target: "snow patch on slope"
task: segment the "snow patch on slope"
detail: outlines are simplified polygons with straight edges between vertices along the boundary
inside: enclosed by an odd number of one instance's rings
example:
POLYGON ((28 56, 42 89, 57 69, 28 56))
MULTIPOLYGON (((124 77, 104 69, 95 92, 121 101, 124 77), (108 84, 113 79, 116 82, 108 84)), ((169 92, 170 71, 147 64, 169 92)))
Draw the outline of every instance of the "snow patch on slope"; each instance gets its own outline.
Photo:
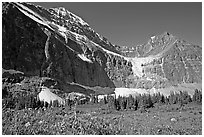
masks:
POLYGON ((41 101, 42 101, 46 102, 50 104, 51 100, 53 102, 55 100, 59 100, 57 101, 61 104, 64 104, 65 102, 65 100, 55 94, 51 92, 49 88, 42 86, 42 89, 38 96, 40 100, 41 101))
POLYGON ((94 63, 89 59, 83 54, 78 54, 77 56, 84 61, 91 63, 94 63))
POLYGON ((125 59, 125 60, 129 60, 129 58, 123 56, 114 52, 108 50, 104 48, 92 41, 90 42, 93 43, 93 44, 101 49, 105 52, 109 54, 113 54, 112 55, 121 57, 125 59))
POLYGON ((168 47, 163 50, 163 51, 156 55, 152 55, 147 57, 141 57, 129 58, 129 61, 131 61, 133 66, 132 67, 133 72, 135 76, 141 77, 145 74, 143 72, 144 64, 152 63, 151 62, 158 59, 162 57, 162 55, 172 47, 177 41, 175 37, 172 37, 172 40, 168 43, 166 43, 166 47, 168 47))
POLYGON ((130 62, 131 61, 133 66, 132 67, 132 68, 134 75, 141 77, 144 75, 143 70, 142 72, 143 68, 143 65, 146 64, 150 63, 151 62, 155 59, 159 59, 161 57, 159 56, 148 56, 150 57, 140 58, 136 58, 138 57, 132 58, 130 58, 130 62))
POLYGON ((11 74, 16 74, 17 73, 24 74, 24 72, 12 69, 7 70, 2 68, 2 74, 6 72, 7 72, 11 74))

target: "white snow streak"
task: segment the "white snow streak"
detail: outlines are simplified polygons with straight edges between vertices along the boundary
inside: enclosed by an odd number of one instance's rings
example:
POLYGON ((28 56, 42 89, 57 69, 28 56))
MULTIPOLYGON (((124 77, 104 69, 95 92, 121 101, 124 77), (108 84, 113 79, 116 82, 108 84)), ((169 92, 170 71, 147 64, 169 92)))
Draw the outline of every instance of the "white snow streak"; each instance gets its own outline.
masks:
POLYGON ((104 48, 92 41, 91 42, 91 43, 103 50, 105 52, 109 54, 113 54, 112 55, 121 57, 127 60, 129 60, 129 58, 123 56, 114 52, 108 50, 104 48))
POLYGON ((19 3, 14 3, 18 5, 18 6, 16 6, 21 12, 33 20, 39 23, 39 24, 43 24, 42 25, 46 26, 52 30, 53 30, 47 23, 46 21, 45 21, 35 13, 33 12, 25 6, 19 3), (17 7, 20 6, 21 8, 17 7), (21 9, 22 7, 24 9, 21 9), (32 13, 34 15, 31 15, 32 13), (29 14, 30 12, 31 14, 29 14), (38 17, 40 18, 37 18, 38 17))
POLYGON ((23 9, 27 11, 37 17, 41 19, 39 20, 43 20, 40 15, 34 12, 22 4, 16 2, 15 4, 16 4, 22 8, 23 9))
POLYGON ((55 26, 57 26, 58 30, 62 37, 64 37, 66 44, 68 41, 67 34, 66 34, 68 30, 66 28, 56 24, 53 22, 51 23, 55 26))
POLYGON ((89 59, 83 54, 78 54, 77 56, 84 61, 91 63, 94 63, 89 59))
POLYGON ((7 72, 11 74, 20 73, 20 74, 24 74, 25 73, 17 70, 11 69, 7 70, 2 68, 2 74, 5 72, 7 72))

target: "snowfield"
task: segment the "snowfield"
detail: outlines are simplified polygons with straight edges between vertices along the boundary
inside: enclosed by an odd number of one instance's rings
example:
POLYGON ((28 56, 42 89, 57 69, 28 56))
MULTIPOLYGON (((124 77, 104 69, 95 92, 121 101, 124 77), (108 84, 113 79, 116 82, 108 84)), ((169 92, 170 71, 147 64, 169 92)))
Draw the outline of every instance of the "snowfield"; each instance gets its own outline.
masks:
POLYGON ((116 98, 118 98, 118 96, 127 97, 130 95, 132 95, 134 97, 140 94, 149 94, 149 92, 147 90, 143 89, 129 88, 115 88, 115 91, 114 91, 116 95, 116 98))
POLYGON ((116 99, 119 95, 120 96, 128 97, 129 95, 136 96, 140 94, 148 94, 153 95, 151 94, 157 93, 159 92, 165 96, 169 96, 171 92, 172 91, 176 92, 183 91, 187 91, 189 95, 193 96, 195 89, 202 90, 202 84, 190 83, 183 83, 176 87, 171 86, 171 87, 164 88, 158 89, 153 88, 148 90, 144 89, 128 88, 115 88, 115 91, 114 91, 116 95, 116 99))
POLYGON ((12 69, 7 70, 2 68, 2 74, 5 72, 7 72, 11 74, 16 74, 17 73, 24 74, 24 72, 12 69))
POLYGON ((150 57, 140 58, 136 58, 138 57, 132 58, 130 58, 130 62, 131 61, 133 66, 132 67, 133 72, 135 76, 142 77, 143 75, 143 71, 142 73, 143 68, 143 64, 146 64, 151 62, 155 59, 157 59, 160 57, 152 56, 148 56, 150 57))
POLYGON ((49 105, 52 100, 53 103, 54 100, 58 100, 59 104, 64 104, 65 102, 65 100, 55 94, 51 92, 49 88, 42 86, 42 89, 38 96, 40 101, 43 101, 48 103, 49 105))

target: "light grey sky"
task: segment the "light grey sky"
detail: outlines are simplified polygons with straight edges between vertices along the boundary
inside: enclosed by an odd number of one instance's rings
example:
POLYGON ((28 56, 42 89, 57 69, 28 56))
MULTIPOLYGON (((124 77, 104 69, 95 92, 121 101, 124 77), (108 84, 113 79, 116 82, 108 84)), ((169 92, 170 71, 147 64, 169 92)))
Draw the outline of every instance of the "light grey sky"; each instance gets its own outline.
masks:
POLYGON ((108 39, 111 43, 123 46, 132 46, 140 44, 147 42, 148 38, 153 35, 158 35, 166 31, 176 36, 194 44, 198 45, 202 45, 202 2, 171 2, 173 3, 165 2, 161 3, 157 2, 94 2, 75 2, 77 3, 69 2, 63 2, 59 3, 55 2, 39 2, 34 4, 40 5, 47 8, 54 7, 64 7, 68 10, 79 16, 84 20, 97 32, 108 39))

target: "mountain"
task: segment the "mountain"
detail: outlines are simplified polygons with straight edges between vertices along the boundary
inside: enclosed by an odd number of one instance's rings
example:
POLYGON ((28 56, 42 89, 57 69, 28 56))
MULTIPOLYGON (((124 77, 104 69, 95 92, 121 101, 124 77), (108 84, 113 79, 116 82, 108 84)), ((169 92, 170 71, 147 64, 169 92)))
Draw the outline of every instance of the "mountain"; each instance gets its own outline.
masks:
MULTIPOLYGON (((3 73, 3 80, 8 82, 7 78, 14 79, 9 75, 4 74, 12 71, 21 72, 25 78, 35 77, 38 85, 43 82, 48 84, 51 88, 57 88, 65 92, 81 92, 89 94, 105 94, 114 92, 118 94, 131 94, 140 92, 147 93, 161 92, 168 95, 171 90, 185 90, 192 91, 196 88, 202 88, 202 50, 201 46, 194 45, 176 37, 166 32, 160 35, 151 37, 147 43, 130 48, 118 46, 110 43, 107 39, 96 32, 81 18, 62 7, 48 9, 28 3, 3 3, 2 12, 2 66, 5 71, 3 73)), ((17 82, 21 82, 22 79, 17 82)))

